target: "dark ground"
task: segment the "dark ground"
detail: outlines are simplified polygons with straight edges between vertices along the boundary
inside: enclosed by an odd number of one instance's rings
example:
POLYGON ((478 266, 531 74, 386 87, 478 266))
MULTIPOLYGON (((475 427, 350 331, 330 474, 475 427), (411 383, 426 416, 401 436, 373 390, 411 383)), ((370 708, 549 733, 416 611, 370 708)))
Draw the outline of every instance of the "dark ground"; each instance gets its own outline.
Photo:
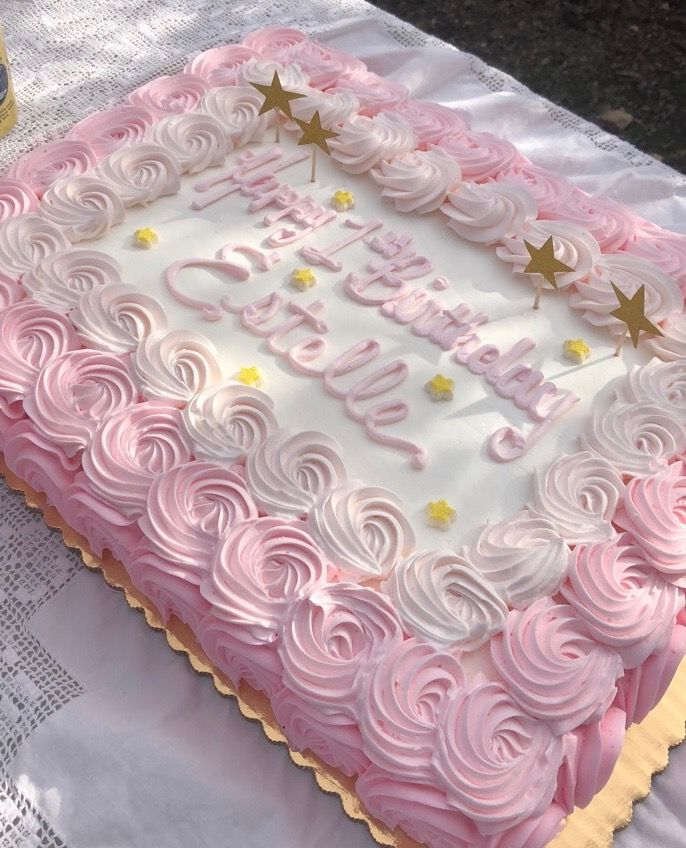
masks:
POLYGON ((604 2, 600 0, 539 0, 435 0, 423 4, 413 0, 372 0, 378 6, 505 71, 541 95, 598 124, 682 172, 686 172, 686 1, 632 0, 604 2))

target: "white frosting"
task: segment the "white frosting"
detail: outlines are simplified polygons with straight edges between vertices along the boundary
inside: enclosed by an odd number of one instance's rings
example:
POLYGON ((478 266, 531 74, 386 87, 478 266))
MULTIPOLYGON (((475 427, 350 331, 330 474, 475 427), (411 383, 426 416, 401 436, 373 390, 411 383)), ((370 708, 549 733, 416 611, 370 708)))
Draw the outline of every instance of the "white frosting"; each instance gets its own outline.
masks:
POLYGON ((679 419, 682 423, 686 423, 686 362, 676 360, 669 362, 661 362, 654 360, 643 366, 635 366, 629 374, 628 380, 624 387, 624 395, 628 401, 649 401, 669 411, 670 414, 679 419))
POLYGON ((270 114, 258 115, 264 100, 263 96, 252 86, 226 86, 211 89, 203 98, 201 105, 203 111, 217 120, 223 127, 234 148, 241 147, 250 141, 259 140, 270 123, 270 114))
POLYGON ((61 226, 68 238, 73 242, 98 238, 113 226, 122 222, 125 214, 124 207, 116 190, 106 181, 90 175, 80 175, 67 179, 57 181, 44 192, 41 202, 41 211, 43 215, 61 226))
POLYGON ((255 57, 247 60, 239 69, 238 76, 242 84, 256 83, 269 85, 272 81, 275 71, 277 71, 283 89, 290 91, 306 90, 309 83, 309 77, 297 63, 290 63, 285 66, 276 61, 266 58, 255 57))
POLYGON ((455 190, 450 192, 440 211, 448 218, 447 224, 461 237, 478 243, 491 244, 501 240, 507 236, 513 236, 537 216, 537 204, 529 192, 518 184, 503 182, 489 182, 481 184, 463 181, 455 190))
POLYGON ((9 219, 0 225, 0 268, 3 273, 18 277, 31 269, 44 258, 68 247, 70 242, 60 226, 38 214, 28 214, 9 219))
POLYGON ((171 115, 157 123, 154 130, 155 141, 173 154, 179 164, 182 173, 195 174, 209 167, 223 165, 227 151, 227 141, 223 124, 214 116, 202 112, 192 112, 181 115, 171 115))
POLYGON ((315 111, 319 111, 321 125, 326 128, 332 128, 344 123, 347 118, 359 109, 359 100, 352 92, 340 91, 328 93, 308 87, 306 91, 306 97, 301 98, 290 101, 291 113, 297 119, 310 121, 315 111))
POLYGON ((400 116, 385 113, 374 118, 357 115, 349 117, 342 126, 338 137, 329 141, 332 156, 345 170, 355 174, 366 172, 375 166, 383 159, 389 159, 403 152, 412 152, 416 145, 414 134, 409 126, 400 116))
POLYGON ((120 263, 110 255, 101 251, 81 249, 67 249, 47 256, 23 277, 23 284, 34 300, 62 311, 67 311, 77 306, 82 295, 96 289, 121 282, 122 270, 120 263))
POLYGON ((665 361, 678 361, 686 358, 686 315, 682 314, 663 321, 661 328, 663 336, 652 335, 644 342, 654 355, 665 361))
POLYGON ((371 176, 382 188, 382 196, 392 200, 399 211, 423 214, 439 209, 449 190, 454 189, 460 181, 461 174, 459 166, 452 158, 438 149, 401 153, 390 159, 384 159, 371 172, 371 176))
POLYGON ((160 197, 175 193, 180 189, 179 168, 175 158, 161 145, 142 143, 119 149, 100 162, 97 169, 100 176, 114 186, 125 206, 146 205, 160 197))

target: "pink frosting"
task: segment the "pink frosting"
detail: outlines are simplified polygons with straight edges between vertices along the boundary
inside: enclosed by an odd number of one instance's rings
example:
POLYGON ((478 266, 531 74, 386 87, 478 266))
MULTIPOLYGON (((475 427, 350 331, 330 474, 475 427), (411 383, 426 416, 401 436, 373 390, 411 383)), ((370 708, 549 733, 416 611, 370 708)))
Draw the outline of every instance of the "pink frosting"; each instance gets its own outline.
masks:
POLYGON ((497 177, 504 169, 514 166, 520 159, 520 155, 511 143, 497 136, 487 133, 479 133, 455 131, 444 134, 436 143, 436 147, 443 150, 456 160, 461 170, 463 179, 477 182, 481 182, 497 177))
POLYGON ((196 56, 185 66, 184 73, 203 78, 210 87, 236 85, 240 83, 240 71, 245 62, 256 56, 255 51, 246 46, 231 44, 226 44, 205 51, 196 56))
POLYGON ((299 751, 310 750, 324 762, 350 776, 363 772, 370 763, 362 748, 362 736, 355 720, 341 713, 329 714, 314 707, 284 688, 279 691, 271 701, 271 705, 275 718, 286 734, 290 748, 299 751))
POLYGON ((299 30, 275 25, 277 26, 264 27, 249 33, 243 39, 243 45, 254 51, 256 55, 277 59, 283 59, 287 57, 292 49, 298 45, 309 40, 307 35, 299 30))
POLYGON ((9 306, 22 300, 26 297, 26 291, 16 278, 7 275, 0 271, 0 312, 5 310, 9 306))
POLYGON ((0 178, 0 224, 11 217, 37 211, 39 202, 38 198, 31 186, 19 179, 7 178, 0 178))
POLYGON ((170 114, 177 114, 190 111, 198 107, 203 96, 209 88, 208 83, 201 76, 185 73, 158 77, 138 88, 129 94, 129 102, 133 105, 142 107, 158 117, 170 114))
POLYGON ((89 143, 100 157, 106 156, 125 145, 146 141, 151 128, 155 121, 155 116, 152 111, 139 105, 123 104, 109 109, 93 113, 75 125, 66 136, 67 139, 89 143))
POLYGON ((665 273, 673 277, 686 295, 686 235, 680 234, 665 230, 652 223, 641 221, 639 227, 632 239, 628 241, 624 248, 626 252, 646 260, 657 266, 665 273))
POLYGON ((682 588, 686 588, 686 463, 676 462, 648 477, 632 479, 627 485, 622 502, 615 517, 616 523, 631 534, 644 553, 648 563, 661 572, 666 580, 682 588))
POLYGON ((398 779, 396 773, 389 773, 373 765, 356 781, 355 791, 369 813, 382 821, 392 829, 399 828, 413 839, 432 848, 474 848, 479 838, 476 828, 463 813, 449 805, 444 792, 432 786, 398 779))
POLYGON ((360 675, 372 661, 379 659, 383 653, 399 643, 402 638, 402 628, 396 613, 388 601, 376 591, 351 583, 345 582, 317 588, 291 607, 283 628, 279 651, 284 667, 284 683, 292 691, 311 704, 329 712, 339 711, 350 716, 355 716, 354 701, 360 681, 360 675))
POLYGON ((569 196, 559 198, 557 204, 553 205, 548 217, 577 224, 592 234, 603 252, 610 253, 622 249, 635 233, 637 221, 629 209, 605 197, 594 197, 575 187, 569 196))
POLYGON ((83 469, 89 479, 95 493, 126 516, 132 518, 140 516, 145 509, 148 493, 153 482, 158 475, 191 459, 191 447, 182 425, 181 412, 176 406, 160 401, 148 401, 120 411, 106 419, 98 429, 82 457, 83 469))
POLYGON ((616 652, 594 640, 583 620, 571 606, 555 604, 549 597, 538 600, 525 610, 510 612, 503 632, 494 636, 490 644, 491 657, 512 696, 529 715, 545 720, 556 735, 561 735, 584 723, 600 719, 616 695, 616 680, 622 673, 621 659, 616 652))
POLYGON ((483 848, 545 848, 562 829, 564 824, 565 812, 557 803, 552 803, 548 809, 540 816, 531 818, 499 834, 492 836, 483 844, 483 848))
POLYGON ((81 347, 74 329, 65 316, 30 301, 25 301, 7 307, 0 316, 0 397, 7 403, 12 403, 23 399, 33 388, 39 373, 49 361, 66 352, 81 347))
POLYGON ((432 771, 431 761, 439 726, 443 720, 451 700, 464 685, 464 676, 460 665, 454 657, 415 639, 401 641, 364 674, 358 695, 358 711, 365 750, 372 762, 391 773, 402 774, 404 780, 432 783, 432 771))
POLYGON ((57 180, 83 173, 96 165, 99 157, 94 147, 86 141, 76 140, 61 140, 39 146, 19 159, 8 172, 8 176, 18 179, 29 185, 38 197, 53 183, 57 180))
POLYGON ((556 786, 556 777, 563 755, 562 740, 553 734, 548 724, 526 715, 501 683, 481 683, 468 690, 462 690, 452 700, 445 719, 440 725, 434 759, 438 783, 446 791, 449 804, 462 811, 474 821, 481 834, 494 834, 525 821, 529 817, 542 815, 551 803, 556 786))
POLYGON ((402 84, 385 79, 370 71, 343 72, 338 78, 335 85, 331 87, 329 91, 349 91, 357 97, 360 103, 360 115, 372 116, 381 111, 392 109, 407 99, 409 93, 406 87, 402 84))
POLYGON ((151 549, 170 560, 187 568, 189 580, 199 585, 203 577, 209 573, 211 560, 218 543, 231 528, 249 519, 257 518, 257 508, 247 490, 242 476, 230 468, 210 462, 193 461, 173 468, 159 475, 154 481, 148 494, 145 511, 139 519, 139 525, 149 542, 151 549))
POLYGON ((400 114, 413 131, 417 140, 419 149, 426 150, 431 144, 437 144, 444 135, 464 133, 468 131, 468 125, 464 117, 454 110, 435 103, 419 100, 409 100, 402 101, 392 111, 400 114))
POLYGON ((33 392, 24 399, 24 407, 39 432, 63 449, 68 456, 73 456, 85 448, 101 421, 113 413, 132 405, 139 399, 138 391, 132 379, 129 359, 114 354, 88 350, 70 351, 50 360, 40 372, 33 392))
POLYGON ((540 218, 549 219, 553 210, 561 208, 574 190, 570 183, 553 173, 532 164, 525 157, 521 157, 495 175, 495 179, 520 184, 532 195, 537 204, 540 218))

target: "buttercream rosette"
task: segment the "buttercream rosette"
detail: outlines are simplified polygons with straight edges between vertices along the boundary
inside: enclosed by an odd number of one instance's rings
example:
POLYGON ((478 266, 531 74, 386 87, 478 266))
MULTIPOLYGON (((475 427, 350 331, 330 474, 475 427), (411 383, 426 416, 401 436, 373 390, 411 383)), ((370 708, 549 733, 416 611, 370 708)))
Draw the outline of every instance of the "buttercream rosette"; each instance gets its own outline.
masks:
POLYGON ((95 167, 99 158, 97 152, 89 142, 81 140, 64 139, 41 145, 18 159, 8 172, 7 176, 28 184, 38 197, 42 196, 45 190, 56 181, 81 174, 95 167))
POLYGON ((220 123, 233 148, 237 149, 251 141, 257 141, 261 139, 265 131, 272 121, 271 114, 259 114, 263 99, 259 92, 251 86, 241 85, 237 86, 224 86, 212 89, 202 98, 201 109, 220 123))
POLYGON ((677 361, 686 359, 686 314, 682 313, 665 320, 661 326, 662 335, 654 335, 646 338, 645 343, 647 347, 655 356, 664 361, 677 361))
POLYGON ((31 270, 23 276, 22 285, 29 292, 32 300, 66 313, 76 307, 82 294, 107 285, 115 285, 121 282, 123 271, 120 264, 115 258, 104 252, 87 249, 73 249, 69 248, 49 255, 36 264, 31 270))
POLYGON ((436 142, 436 146, 452 157, 459 164, 464 180, 482 182, 496 177, 499 173, 519 162, 520 156, 514 145, 502 138, 488 133, 467 132, 458 129, 443 134, 436 142))
POLYGON ((632 368, 623 387, 623 394, 628 401, 639 401, 644 400, 664 407, 681 422, 686 423, 686 362, 675 360, 667 362, 660 362, 654 359, 645 365, 632 368))
POLYGON ((19 179, 4 177, 0 179, 0 224, 12 217, 18 216, 37 211, 39 203, 38 197, 30 185, 19 179))
POLYGON ((123 221, 125 214, 124 206, 115 188, 105 180, 92 175, 80 175, 56 181, 45 191, 41 200, 40 209, 42 215, 59 225, 67 237, 72 242, 101 238, 113 226, 123 221))
POLYGON ((686 296, 686 235, 663 229, 652 222, 640 221, 633 238, 628 241, 624 248, 626 252, 645 260, 656 266, 674 279, 686 296))
POLYGON ((157 123, 154 130, 154 137, 156 142, 171 152, 178 164, 182 173, 195 174, 210 167, 216 167, 223 164, 229 148, 223 124, 215 117, 200 110, 183 114, 167 116, 157 123))
POLYGON ((551 212, 556 209, 562 207, 573 191, 573 186, 566 180, 556 174, 534 165, 522 156, 519 159, 500 171, 494 178, 497 180, 522 186, 533 198, 537 205, 541 218, 552 219, 551 212))
POLYGON ((409 99, 398 104, 392 111, 402 116, 412 129, 415 134, 418 148, 423 149, 435 144, 445 135, 464 133, 468 131, 468 124, 464 116, 455 110, 436 103, 426 101, 409 99))
POLYGON ((360 103, 360 114, 372 116, 381 111, 390 110, 407 100, 409 92, 403 84, 382 77, 370 71, 362 70, 349 70, 340 74, 336 80, 335 84, 327 90, 332 91, 348 91, 355 95, 360 103))
POLYGON ((381 195, 393 202, 396 209, 401 212, 415 212, 419 214, 425 214, 441 207, 449 191, 455 189, 461 178, 459 167, 455 161, 436 147, 426 151, 402 152, 390 159, 383 159, 371 172, 372 179, 382 187, 381 195))
POLYGON ((3 274, 18 281, 22 275, 29 271, 44 258, 70 247, 70 242, 59 225, 38 214, 31 213, 11 218, 0 225, 0 269, 3 274))
POLYGON ((537 206, 531 195, 521 186, 504 182, 487 182, 480 184, 465 181, 448 193, 446 201, 441 207, 441 212, 446 216, 448 226, 464 239, 485 244, 493 244, 507 237, 512 237, 537 216, 537 206))
POLYGON ((254 50, 244 45, 226 44, 206 50, 193 57, 184 68, 185 73, 201 77, 212 87, 237 85, 240 75, 240 70, 243 64, 256 55, 254 50))
POLYGON ((169 114, 177 114, 189 112, 198 107, 203 96, 208 89, 208 84, 202 77, 188 73, 179 73, 172 75, 164 75, 156 78, 134 90, 129 96, 129 102, 135 106, 143 107, 159 118, 169 114))
POLYGON ((180 188, 180 173, 177 161, 163 146, 151 143, 139 143, 120 148, 102 160, 98 166, 97 173, 116 190, 125 207, 148 204, 160 197, 176 193, 180 188))
POLYGON ((147 108, 129 104, 124 104, 91 114, 75 125, 67 134, 66 138, 90 143, 100 158, 108 155, 121 147, 146 141, 155 120, 155 115, 147 108))
POLYGON ((573 188, 569 195, 559 198, 557 203, 550 209, 547 217, 576 224, 591 233, 598 243, 603 253, 615 253, 623 248, 636 232, 637 220, 629 209, 605 197, 590 195, 578 188, 573 188))
POLYGON ((337 137, 330 140, 331 156, 347 171, 356 174, 368 171, 384 159, 390 159, 401 153, 414 151, 416 143, 412 129, 400 115, 385 113, 374 118, 359 114, 353 114, 344 122, 337 137))

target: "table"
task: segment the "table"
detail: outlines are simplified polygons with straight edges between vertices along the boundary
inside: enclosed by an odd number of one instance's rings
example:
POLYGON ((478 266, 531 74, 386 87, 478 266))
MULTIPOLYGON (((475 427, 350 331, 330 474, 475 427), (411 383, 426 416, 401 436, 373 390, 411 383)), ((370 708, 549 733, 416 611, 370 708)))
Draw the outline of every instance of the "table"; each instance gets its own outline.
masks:
MULTIPOLYGON (((241 719, 234 704, 218 696, 209 680, 199 676, 96 574, 90 573, 18 495, 0 486, 0 848, 186 848, 193 845, 296 848, 372 848, 367 828, 346 819, 337 799, 322 795, 309 774, 295 770, 283 748, 267 744, 259 728, 241 719)), ((188 56, 220 43, 238 39, 245 30, 275 23, 299 27, 325 41, 361 56, 373 70, 406 83, 414 95, 466 110, 475 129, 504 134, 536 163, 556 170, 586 190, 608 194, 664 227, 683 230, 686 225, 686 180, 673 171, 598 128, 541 99, 505 75, 358 0, 278 0, 270 5, 238 0, 162 0, 147 4, 126 0, 3 0, 3 21, 22 111, 19 127, 0 143, 0 172, 23 151, 51 137, 155 75, 181 68, 188 56)), ((638 805, 634 822, 616 838, 617 848, 682 848, 686 843, 686 813, 681 796, 686 774, 686 746, 680 747, 648 800, 638 805)))

